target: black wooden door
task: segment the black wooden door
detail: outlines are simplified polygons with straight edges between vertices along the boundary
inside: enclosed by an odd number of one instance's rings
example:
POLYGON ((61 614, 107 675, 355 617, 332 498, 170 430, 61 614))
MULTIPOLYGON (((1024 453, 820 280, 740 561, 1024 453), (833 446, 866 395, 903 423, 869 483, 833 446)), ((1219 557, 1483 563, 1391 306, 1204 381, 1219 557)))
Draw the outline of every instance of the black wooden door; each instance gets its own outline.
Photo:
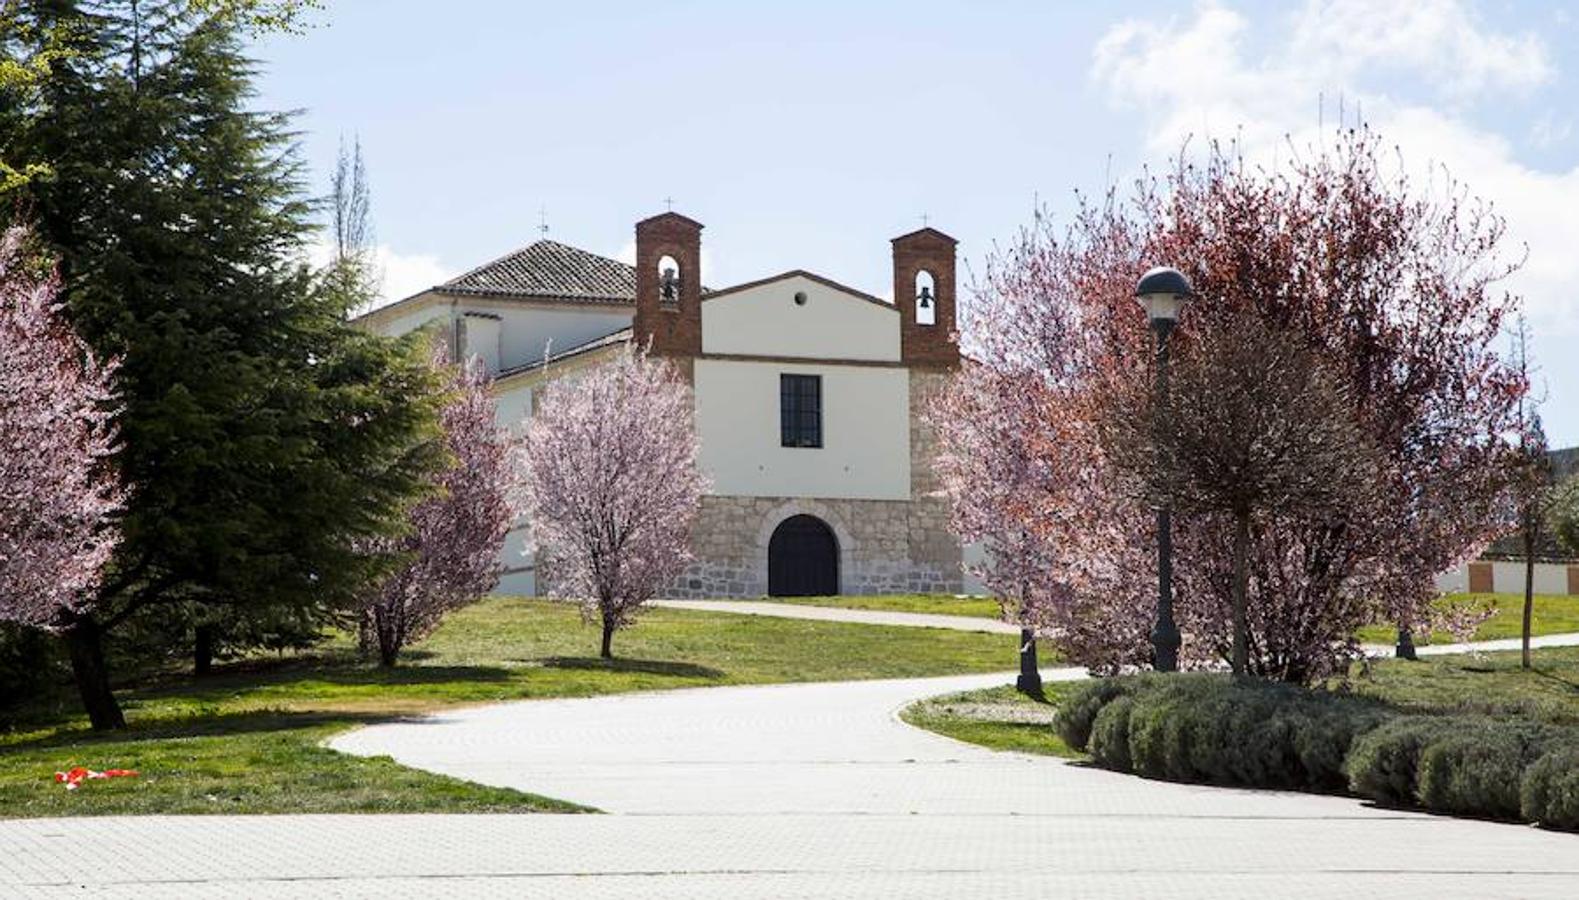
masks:
POLYGON ((838 594, 838 553, 837 540, 829 527, 819 519, 808 515, 798 515, 787 519, 778 526, 771 537, 768 558, 770 596, 823 596, 838 594))

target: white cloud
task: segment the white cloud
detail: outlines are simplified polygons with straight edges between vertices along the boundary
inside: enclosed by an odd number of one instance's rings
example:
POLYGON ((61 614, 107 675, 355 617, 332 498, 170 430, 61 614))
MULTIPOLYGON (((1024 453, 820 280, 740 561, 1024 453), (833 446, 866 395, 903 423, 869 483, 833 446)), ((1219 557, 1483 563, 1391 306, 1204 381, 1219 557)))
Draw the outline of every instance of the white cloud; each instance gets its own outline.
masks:
POLYGON ((1528 91, 1552 77, 1545 47, 1535 35, 1496 33, 1453 0, 1409 4, 1313 0, 1292 17, 1269 23, 1273 38, 1255 58, 1250 53, 1251 22, 1237 11, 1215 4, 1201 5, 1187 21, 1127 21, 1109 30, 1094 49, 1092 76, 1117 104, 1142 111, 1147 149, 1155 158, 1176 152, 1187 138, 1237 139, 1251 158, 1265 158, 1319 142, 1318 98, 1324 98, 1328 128, 1335 124, 1338 97, 1352 122, 1357 110, 1420 174, 1442 165, 1507 218, 1509 251, 1529 245, 1528 261, 1506 286, 1523 297, 1536 327, 1549 331, 1579 332, 1579 295, 1571 290, 1579 275, 1579 168, 1553 172, 1524 165, 1507 138, 1475 126, 1456 107, 1470 93, 1488 98, 1528 91), (1401 94, 1399 75, 1426 85, 1427 100, 1401 94))
POLYGON ((380 244, 375 249, 376 264, 382 275, 382 281, 379 306, 400 300, 448 280, 456 273, 435 256, 428 254, 402 254, 387 245, 380 244))
MULTIPOLYGON (((429 254, 404 254, 385 244, 379 244, 374 247, 374 266, 380 277, 379 299, 368 308, 374 309, 399 301, 441 283, 454 275, 456 271, 445 264, 436 256, 429 254)), ((308 249, 307 262, 316 268, 327 265, 333 255, 333 246, 327 239, 321 238, 308 249)))

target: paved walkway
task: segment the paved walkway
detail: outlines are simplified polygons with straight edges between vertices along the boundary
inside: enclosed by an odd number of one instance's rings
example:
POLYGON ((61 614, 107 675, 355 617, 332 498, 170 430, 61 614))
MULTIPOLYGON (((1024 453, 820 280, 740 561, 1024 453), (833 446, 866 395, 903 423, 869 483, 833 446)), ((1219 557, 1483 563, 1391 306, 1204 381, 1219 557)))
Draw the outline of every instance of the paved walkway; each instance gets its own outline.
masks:
MULTIPOLYGON (((333 740, 335 749, 365 755, 388 754, 406 765, 589 804, 610 815, 424 816, 120 817, 0 822, 0 897, 394 897, 461 896, 687 898, 706 897, 1280 897, 1579 897, 1579 838, 1515 826, 1379 810, 1345 798, 1207 788, 1148 781, 1040 757, 988 751, 908 727, 896 712, 915 698, 1005 683, 1011 676, 997 674, 933 679, 703 689, 494 705, 358 730, 333 740)), ((832 620, 1014 631, 989 620, 756 603, 706 603, 703 608, 832 620)), ((1579 645, 1579 634, 1538 638, 1539 646, 1579 645)), ((1076 668, 1045 672, 1049 680, 1084 677, 1076 668)), ((1464 652, 1466 645, 1421 647, 1423 654, 1464 652)), ((1517 648, 1514 641, 1476 645, 1483 650, 1517 648)))
POLYGON ((658 600, 653 605, 672 608, 785 618, 881 625, 941 628, 955 630, 1019 635, 1019 628, 997 620, 980 617, 827 607, 768 601, 658 600))
MULTIPOLYGON (((956 630, 1019 635, 1019 627, 1001 621, 979 617, 826 607, 769 601, 659 600, 652 604, 673 608, 797 619, 897 626, 942 628, 956 630)), ((1520 639, 1515 638, 1466 643, 1422 644, 1417 647, 1418 655, 1425 656, 1460 654, 1473 651, 1490 652, 1520 649, 1520 639)), ((1532 637, 1532 647, 1579 646, 1579 632, 1532 637)), ((1395 648, 1390 644, 1367 644, 1362 646, 1367 655, 1378 657, 1392 656, 1395 648)))
MULTIPOLYGON (((1006 682, 1004 674, 935 679, 700 689, 573 700, 530 701, 470 709, 347 733, 332 744, 345 752, 391 755, 404 763, 492 784, 514 786, 597 806, 610 815, 168 817, 0 822, 0 895, 35 897, 358 897, 481 896, 694 898, 699 897, 1280 897, 1571 898, 1579 894, 1579 838, 1522 827, 1373 809, 1344 798, 1218 789, 1152 782, 1045 758, 987 751, 911 728, 896 720, 896 710, 916 698, 1006 682)), ((1067 669, 1047 672, 1049 679, 1080 676, 1067 669)))

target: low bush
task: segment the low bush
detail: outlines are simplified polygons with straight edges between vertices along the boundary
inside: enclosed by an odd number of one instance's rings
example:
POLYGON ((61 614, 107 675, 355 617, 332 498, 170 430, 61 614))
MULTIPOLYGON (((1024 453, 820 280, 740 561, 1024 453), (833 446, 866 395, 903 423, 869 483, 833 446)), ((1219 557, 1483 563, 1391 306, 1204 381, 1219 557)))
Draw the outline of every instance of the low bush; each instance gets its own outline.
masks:
POLYGON ((1566 731, 1533 723, 1512 723, 1505 721, 1460 719, 1451 731, 1427 742, 1420 754, 1417 797, 1421 805, 1434 811, 1512 819, 1519 817, 1521 804, 1521 784, 1525 768, 1542 754, 1548 746, 1565 736, 1566 731))
POLYGON ((1456 720, 1430 716, 1400 716, 1391 719, 1357 739, 1350 748, 1344 767, 1349 789, 1354 793, 1385 805, 1403 806, 1415 804, 1418 792, 1418 769, 1420 757, 1426 744, 1453 732, 1456 720))
POLYGON ((1579 830, 1579 743, 1572 743, 1547 751, 1525 770, 1521 783, 1520 800, 1520 814, 1522 818, 1546 827, 1579 830))
POLYGON ((1059 707, 1055 721, 1055 728, 1065 743, 1076 750, 1085 751, 1096 719, 1102 708, 1114 700, 1140 689, 1152 679, 1148 674, 1120 678, 1096 678, 1080 683, 1072 689, 1059 707))
POLYGON ((1550 827, 1579 829, 1579 729, 1479 716, 1399 715, 1392 707, 1351 695, 1215 674, 1188 674, 1098 680, 1074 692, 1057 719, 1060 732, 1071 746, 1084 747, 1099 766, 1165 780, 1356 794, 1390 806, 1417 805, 1438 812, 1499 818, 1522 818, 1550 827))
POLYGON ((1131 772, 1131 762, 1129 733, 1130 727, 1129 719, 1134 702, 1132 697, 1126 694, 1119 694, 1100 706, 1090 727, 1086 749, 1097 764, 1122 772, 1131 772))
POLYGON ((1135 772, 1152 777, 1230 785, 1316 790, 1340 790, 1346 782, 1342 769, 1343 759, 1354 736, 1376 726, 1386 713, 1374 703, 1352 697, 1306 691, 1293 686, 1217 675, 1186 675, 1135 693, 1129 719, 1131 761, 1135 772))

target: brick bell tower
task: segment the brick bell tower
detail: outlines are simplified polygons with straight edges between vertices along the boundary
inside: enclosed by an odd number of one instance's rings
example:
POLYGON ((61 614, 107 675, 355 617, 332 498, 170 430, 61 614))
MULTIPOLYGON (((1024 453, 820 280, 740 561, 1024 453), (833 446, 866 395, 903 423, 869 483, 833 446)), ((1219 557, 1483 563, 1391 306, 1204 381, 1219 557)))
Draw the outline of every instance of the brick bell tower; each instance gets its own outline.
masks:
POLYGON ((639 345, 647 347, 649 340, 652 356, 693 357, 701 353, 701 290, 700 245, 702 224, 675 212, 667 212, 636 223, 636 310, 633 322, 633 335, 639 345))
POLYGON ((915 367, 957 368, 961 359, 956 341, 955 288, 956 239, 928 226, 892 240, 895 303, 901 314, 901 357, 903 362, 915 367))

